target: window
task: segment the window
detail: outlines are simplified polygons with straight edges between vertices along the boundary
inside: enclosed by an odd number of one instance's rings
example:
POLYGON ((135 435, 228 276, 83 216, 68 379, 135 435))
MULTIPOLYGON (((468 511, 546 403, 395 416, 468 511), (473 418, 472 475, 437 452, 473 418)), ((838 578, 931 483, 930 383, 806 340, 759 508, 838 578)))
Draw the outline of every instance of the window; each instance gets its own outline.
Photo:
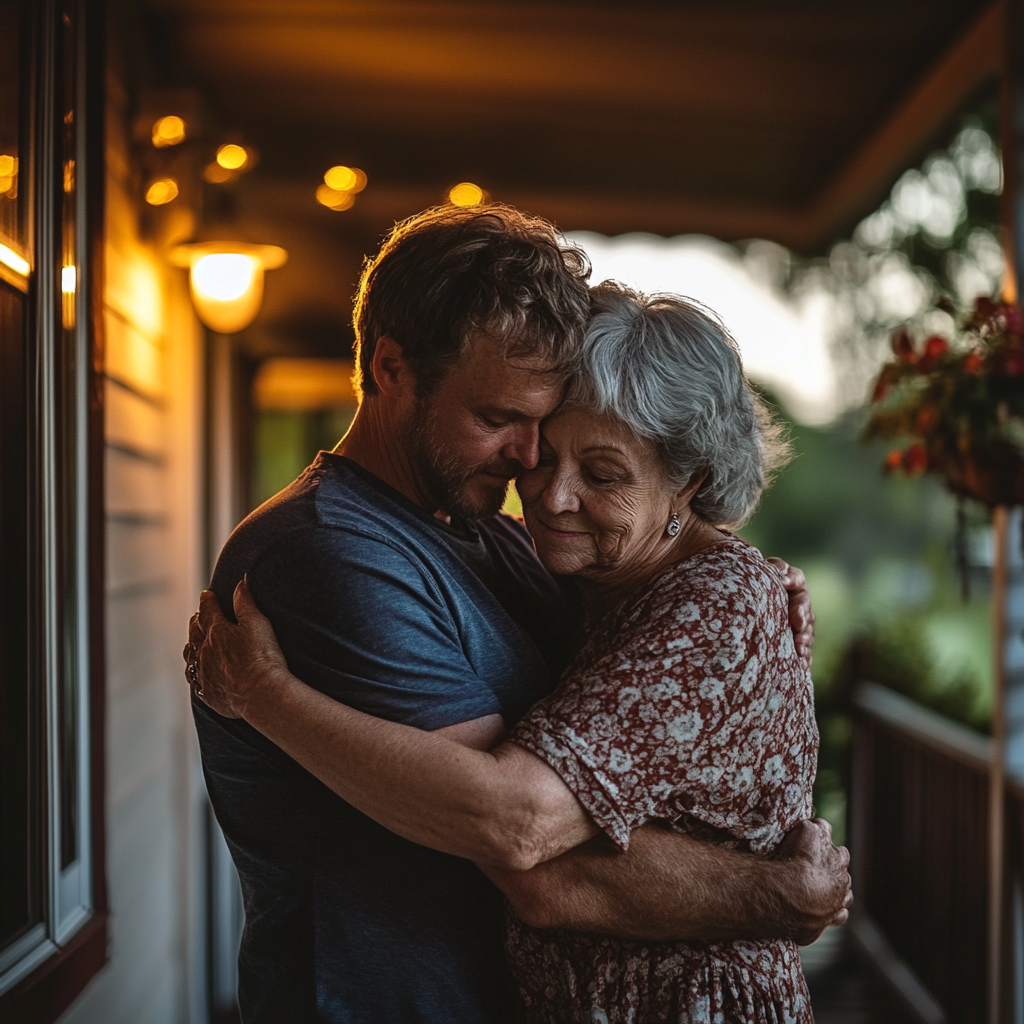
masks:
POLYGON ((90 704, 90 590, 96 555, 90 544, 90 403, 91 383, 89 211, 85 172, 87 149, 84 3, 80 0, 0 0, 0 652, 0 940, 0 1017, 8 999, 25 992, 34 970, 57 961, 81 940, 84 926, 99 922, 96 882, 103 872, 94 860, 94 722, 90 704))

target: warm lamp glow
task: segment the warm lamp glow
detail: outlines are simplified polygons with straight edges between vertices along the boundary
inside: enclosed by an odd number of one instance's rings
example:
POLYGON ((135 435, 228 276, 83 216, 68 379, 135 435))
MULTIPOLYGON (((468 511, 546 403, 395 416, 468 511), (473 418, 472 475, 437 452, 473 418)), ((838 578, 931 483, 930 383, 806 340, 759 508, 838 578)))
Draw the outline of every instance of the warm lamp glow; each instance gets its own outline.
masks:
POLYGON ((226 144, 218 148, 216 155, 216 163, 227 171, 237 171, 245 167, 248 162, 248 153, 244 147, 236 144, 226 144))
POLYGON ((203 178, 208 182, 215 184, 224 184, 236 180, 239 176, 239 172, 226 169, 214 161, 207 165, 203 172, 203 178))
POLYGON ((335 191, 357 193, 362 191, 366 186, 368 180, 366 175, 361 169, 338 165, 330 168, 324 175, 324 182, 331 189, 335 191))
POLYGON ((257 409, 265 410, 313 411, 355 404, 352 383, 353 363, 348 360, 317 358, 279 358, 266 359, 261 365, 253 382, 253 395, 257 409))
POLYGON ((262 300, 265 269, 281 267, 287 259, 287 252, 280 247, 226 242, 212 242, 178 246, 170 252, 170 260, 177 265, 190 267, 190 290, 197 314, 202 322, 212 330, 224 334, 236 333, 249 325, 258 313, 262 300))
POLYGON ((24 277, 28 276, 30 269, 30 265, 22 256, 6 245, 0 243, 0 263, 24 277))
POLYGON ((69 330, 75 327, 75 296, 77 281, 77 268, 73 265, 64 265, 61 270, 62 314, 62 324, 65 329, 69 330))
POLYGON ((152 127, 152 142, 155 147, 162 148, 177 145, 186 139, 186 126, 182 118, 174 115, 159 118, 152 127))
POLYGON ((164 205, 174 200, 178 195, 178 184, 174 178, 161 178, 152 182, 146 192, 145 199, 149 205, 164 205))
POLYGON ((458 184, 451 188, 448 194, 448 200, 453 205, 461 207, 470 207, 479 205, 484 201, 485 195, 483 189, 472 183, 464 182, 458 184))
POLYGON ((342 211, 351 207, 356 199, 352 192, 336 190, 324 184, 318 187, 315 194, 317 202, 335 211, 342 211))
POLYGON ((216 253, 201 257, 192 268, 192 286, 206 297, 221 302, 229 302, 239 299, 251 288, 259 266, 256 260, 247 255, 239 253, 216 253))
POLYGON ((15 199, 17 192, 17 183, 18 161, 16 157, 4 153, 0 158, 0 195, 6 194, 15 199))

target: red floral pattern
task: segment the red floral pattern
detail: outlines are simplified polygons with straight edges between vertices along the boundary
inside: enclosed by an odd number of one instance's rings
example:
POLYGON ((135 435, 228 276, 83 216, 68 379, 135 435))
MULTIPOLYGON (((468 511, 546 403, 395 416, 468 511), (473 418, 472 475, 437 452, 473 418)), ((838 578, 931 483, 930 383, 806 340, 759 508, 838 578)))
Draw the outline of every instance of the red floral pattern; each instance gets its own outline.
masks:
MULTIPOLYGON (((732 539, 675 566, 646 593, 614 610, 594 629, 553 694, 536 706, 516 728, 511 738, 551 764, 610 838, 625 851, 632 830, 655 818, 710 842, 769 854, 797 822, 809 817, 818 743, 810 675, 794 648, 783 578, 752 548, 732 539)), ((641 943, 600 936, 532 929, 509 912, 506 941, 512 966, 528 1004, 531 1024, 675 1022, 811 1023, 813 1019, 796 946, 788 940, 711 943, 641 943)))

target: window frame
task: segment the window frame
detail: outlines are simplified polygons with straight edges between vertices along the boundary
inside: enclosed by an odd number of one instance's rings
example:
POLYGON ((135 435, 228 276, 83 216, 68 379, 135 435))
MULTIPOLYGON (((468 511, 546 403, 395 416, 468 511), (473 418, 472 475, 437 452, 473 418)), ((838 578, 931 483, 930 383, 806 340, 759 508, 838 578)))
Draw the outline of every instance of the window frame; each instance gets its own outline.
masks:
POLYGON ((25 355, 28 362, 26 431, 30 485, 27 492, 30 643, 29 687, 41 705, 41 750, 43 920, 8 946, 0 957, 0 1017, 30 1024, 48 1024, 62 1013, 106 962, 108 906, 105 866, 104 677, 104 529, 102 323, 105 11, 101 0, 48 0, 24 5, 36 20, 31 52, 21 56, 32 63, 30 95, 19 99, 29 121, 32 191, 28 206, 33 255, 27 281, 25 355), (73 53, 74 162, 73 258, 76 269, 73 328, 62 329, 62 210, 67 152, 62 152, 61 91, 68 53, 73 53), (61 765, 62 698, 73 707, 72 727, 64 738, 73 759, 61 765), (58 49, 66 41, 59 20, 69 7, 74 21, 70 52, 58 49), (62 822, 74 821, 74 842, 61 842, 62 822), (61 526, 71 511, 73 527, 61 540, 61 526), (62 793, 62 766, 75 785, 62 793))

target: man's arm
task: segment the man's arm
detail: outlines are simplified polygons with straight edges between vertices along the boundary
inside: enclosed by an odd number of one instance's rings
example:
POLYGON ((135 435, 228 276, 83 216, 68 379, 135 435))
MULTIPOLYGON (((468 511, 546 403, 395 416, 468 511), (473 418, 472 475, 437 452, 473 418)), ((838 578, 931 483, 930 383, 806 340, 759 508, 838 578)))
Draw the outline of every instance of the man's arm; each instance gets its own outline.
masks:
MULTIPOLYGON (((522 919, 535 927, 586 931, 650 941, 716 940, 789 937, 804 945, 816 939, 827 926, 846 923, 851 897, 848 850, 831 845, 831 827, 823 819, 798 824, 771 859, 712 845, 652 824, 633 832, 629 851, 623 855, 603 834, 528 871, 512 871, 485 864, 478 865, 504 892, 522 919)), ((499 743, 505 731, 498 715, 436 731, 460 744, 484 751, 499 743)))
POLYGON ((482 865, 482 869, 504 892, 522 919, 534 927, 586 931, 650 941, 716 940, 789 937, 804 945, 816 939, 827 926, 846 922, 851 899, 848 850, 833 846, 827 822, 800 822, 770 859, 705 843, 651 824, 634 831, 628 852, 622 854, 602 835, 528 871, 509 871, 482 865))

